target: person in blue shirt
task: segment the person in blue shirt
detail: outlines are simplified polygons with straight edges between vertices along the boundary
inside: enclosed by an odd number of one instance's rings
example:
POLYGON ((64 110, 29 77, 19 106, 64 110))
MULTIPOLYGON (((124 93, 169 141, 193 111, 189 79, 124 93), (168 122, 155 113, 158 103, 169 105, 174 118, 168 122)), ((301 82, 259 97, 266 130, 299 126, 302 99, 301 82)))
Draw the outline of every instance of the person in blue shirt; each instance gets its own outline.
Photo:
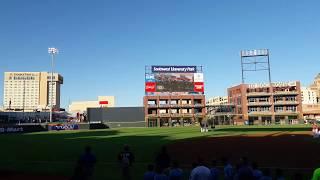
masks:
POLYGON ((149 164, 147 168, 148 170, 148 171, 144 173, 144 180, 154 180, 154 178, 156 174, 154 170, 154 165, 153 164, 149 164))
POLYGON ((211 180, 219 180, 220 175, 220 171, 218 167, 217 166, 217 162, 216 160, 212 160, 212 164, 211 165, 212 167, 210 168, 211 176, 211 180))
POLYGON ((172 180, 182 180, 183 176, 183 172, 181 168, 179 167, 179 163, 176 161, 173 162, 173 167, 170 169, 169 174, 169 179, 172 180))

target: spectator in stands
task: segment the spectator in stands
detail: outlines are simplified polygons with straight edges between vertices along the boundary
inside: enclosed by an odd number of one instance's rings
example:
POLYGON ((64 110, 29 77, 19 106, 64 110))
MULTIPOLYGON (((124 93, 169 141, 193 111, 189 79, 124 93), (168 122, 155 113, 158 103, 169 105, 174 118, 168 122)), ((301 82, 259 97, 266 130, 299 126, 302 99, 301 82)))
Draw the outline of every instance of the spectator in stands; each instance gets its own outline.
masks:
POLYGON ((211 173, 209 168, 205 166, 204 162, 202 158, 199 158, 198 161, 198 166, 196 167, 191 171, 190 180, 209 180, 211 177, 211 173))
POLYGON ((262 171, 260 169, 259 171, 258 165, 255 161, 252 165, 253 172, 253 176, 255 180, 259 180, 263 175, 262 171))
POLYGON ((224 169, 224 174, 225 180, 232 180, 234 175, 234 171, 233 167, 230 162, 229 160, 225 159, 223 159, 224 169))
POLYGON ((130 168, 135 160, 134 155, 130 150, 129 146, 128 145, 124 145, 124 149, 118 155, 118 160, 122 169, 122 173, 123 179, 129 180, 131 179, 130 168))
POLYGON ((219 180, 220 178, 220 173, 221 173, 218 167, 217 166, 217 162, 216 160, 212 160, 210 172, 211 172, 211 180, 219 180))
POLYGON ((240 165, 238 171, 237 170, 238 178, 240 180, 251 180, 255 179, 253 177, 253 172, 252 168, 249 164, 249 162, 247 158, 246 157, 242 157, 244 158, 241 158, 240 165))
POLYGON ((161 168, 161 170, 163 170, 167 169, 170 165, 171 159, 167 151, 166 145, 161 148, 161 152, 156 156, 155 163, 157 168, 161 168))
POLYGON ((154 180, 169 180, 169 177, 164 173, 164 169, 162 167, 158 166, 156 166, 156 173, 154 177, 154 180))
POLYGON ((156 174, 154 170, 154 165, 153 164, 149 164, 147 168, 147 170, 149 171, 145 172, 144 176, 144 180, 154 180, 154 178, 156 174))
POLYGON ((73 175, 72 179, 79 180, 86 180, 91 179, 94 171, 94 167, 96 162, 96 158, 94 154, 91 152, 91 148, 92 147, 88 146, 84 148, 86 149, 85 150, 84 154, 81 155, 79 159, 76 167, 74 177, 73 175))
POLYGON ((176 160, 175 162, 174 160, 173 165, 169 172, 169 179, 172 180, 182 180, 183 176, 183 172, 181 168, 180 169, 179 164, 176 160))

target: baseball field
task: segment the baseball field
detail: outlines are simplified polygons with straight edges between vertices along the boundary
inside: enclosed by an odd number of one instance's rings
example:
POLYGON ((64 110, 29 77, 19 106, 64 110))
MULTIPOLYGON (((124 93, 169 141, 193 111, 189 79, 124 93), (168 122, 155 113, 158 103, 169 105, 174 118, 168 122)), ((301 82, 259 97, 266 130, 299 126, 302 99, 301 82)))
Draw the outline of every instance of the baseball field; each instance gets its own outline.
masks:
POLYGON ((169 153, 172 159, 179 161, 187 176, 192 163, 199 157, 204 158, 207 162, 224 157, 230 158, 232 162, 236 163, 241 157, 246 156, 249 160, 257 162, 261 168, 270 168, 272 172, 277 168, 283 169, 286 176, 289 177, 295 173, 299 172, 303 175, 304 179, 310 179, 312 171, 316 167, 320 167, 320 158, 318 150, 320 149, 320 139, 313 139, 311 133, 311 126, 307 125, 298 125, 286 126, 283 125, 279 126, 221 126, 209 131, 205 133, 200 133, 199 127, 171 128, 125 128, 101 130, 71 131, 47 132, 36 133, 0 135, 0 179, 31 179, 35 180, 39 179, 68 179, 73 173, 77 160, 87 145, 91 146, 93 151, 97 158, 97 162, 94 174, 94 179, 121 179, 119 164, 117 162, 117 153, 121 151, 124 144, 128 144, 136 159, 132 167, 132 173, 135 179, 141 179, 146 169, 147 164, 152 163, 161 146, 166 145, 169 153))

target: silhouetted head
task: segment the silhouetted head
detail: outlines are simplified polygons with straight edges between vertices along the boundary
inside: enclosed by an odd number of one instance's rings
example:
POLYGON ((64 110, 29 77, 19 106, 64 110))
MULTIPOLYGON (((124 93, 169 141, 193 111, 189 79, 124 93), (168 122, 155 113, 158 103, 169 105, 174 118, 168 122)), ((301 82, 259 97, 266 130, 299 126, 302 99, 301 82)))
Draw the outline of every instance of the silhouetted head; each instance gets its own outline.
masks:
POLYGON ((255 162, 252 163, 252 168, 254 169, 258 169, 258 164, 255 162))
POLYGON ((125 144, 124 146, 124 150, 127 151, 129 151, 130 147, 129 149, 129 145, 125 144))
POLYGON ((149 164, 147 167, 148 171, 153 171, 154 169, 154 165, 153 164, 149 164))
POLYGON ((162 146, 161 151, 163 153, 167 153, 167 149, 166 146, 162 146))
POLYGON ((88 153, 92 152, 91 151, 91 147, 90 146, 86 146, 85 148, 85 152, 88 153))
POLYGON ((179 164, 178 161, 173 161, 173 165, 172 163, 173 168, 179 168, 179 164))
POLYGON ((212 167, 218 166, 217 165, 217 160, 212 160, 211 163, 212 167))

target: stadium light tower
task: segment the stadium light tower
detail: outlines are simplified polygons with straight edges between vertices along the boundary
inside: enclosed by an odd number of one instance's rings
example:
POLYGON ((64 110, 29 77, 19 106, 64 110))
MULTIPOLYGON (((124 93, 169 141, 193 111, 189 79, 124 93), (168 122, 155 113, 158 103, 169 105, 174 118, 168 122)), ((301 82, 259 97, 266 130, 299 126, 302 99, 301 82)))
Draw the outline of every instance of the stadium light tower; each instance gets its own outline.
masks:
POLYGON ((51 83, 50 92, 51 90, 50 97, 50 122, 52 122, 52 117, 53 101, 53 79, 54 63, 54 58, 57 53, 58 55, 58 49, 53 47, 49 48, 48 47, 48 52, 51 56, 51 64, 52 68, 51 72, 50 85, 51 83))

